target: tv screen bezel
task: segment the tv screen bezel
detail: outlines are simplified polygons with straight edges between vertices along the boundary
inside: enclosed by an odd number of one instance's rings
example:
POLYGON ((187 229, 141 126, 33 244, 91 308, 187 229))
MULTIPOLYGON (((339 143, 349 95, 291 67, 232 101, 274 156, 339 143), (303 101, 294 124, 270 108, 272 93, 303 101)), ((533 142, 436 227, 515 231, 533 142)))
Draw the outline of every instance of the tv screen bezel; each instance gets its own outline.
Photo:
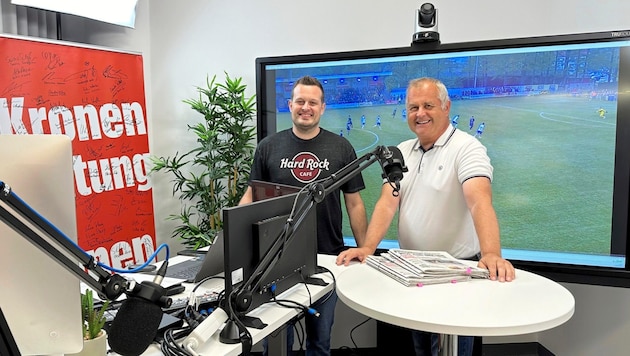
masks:
MULTIPOLYGON (((472 42, 443 44, 435 42, 412 44, 407 47, 403 47, 331 53, 318 53, 262 57, 256 59, 257 134, 258 141, 276 131, 275 97, 267 97, 268 87, 276 84, 268 82, 265 74, 267 66, 274 65, 381 58, 466 51, 535 47, 585 43, 599 41, 630 41, 630 30, 573 34, 569 34, 472 42)), ((630 141, 630 123, 626 123, 624 118, 618 118, 616 135, 614 184, 613 189, 613 221, 621 219, 623 224, 611 227, 620 231, 612 232, 625 237, 625 268, 619 268, 539 262, 511 259, 512 263, 518 268, 531 271, 561 282, 622 287, 630 287, 630 267, 628 235, 629 228, 630 166, 630 141)), ((630 98, 626 98, 630 92, 630 77, 621 78, 620 74, 619 83, 619 99, 617 103, 620 112, 630 113, 630 98)), ((620 72, 630 76, 630 59, 620 62, 620 72)))

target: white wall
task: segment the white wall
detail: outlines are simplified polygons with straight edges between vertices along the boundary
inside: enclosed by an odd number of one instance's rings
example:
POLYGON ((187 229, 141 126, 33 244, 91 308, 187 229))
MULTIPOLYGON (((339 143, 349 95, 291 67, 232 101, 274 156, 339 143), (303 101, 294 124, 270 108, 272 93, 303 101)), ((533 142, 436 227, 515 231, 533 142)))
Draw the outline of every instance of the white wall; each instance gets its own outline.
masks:
MULTIPOLYGON (((139 0, 138 21, 136 30, 102 27, 97 36, 91 31, 77 36, 89 36, 89 43, 144 52, 151 151, 155 155, 169 155, 192 146, 194 138, 186 132, 186 124, 196 118, 181 100, 195 95, 194 87, 203 85, 207 75, 223 78, 223 72, 242 77, 249 86, 249 95, 255 94, 255 76, 254 61, 256 57, 398 47, 409 46, 413 32, 414 12, 424 1, 326 0, 311 1, 295 0, 242 0, 236 1, 214 0, 139 0)), ((442 43, 464 42, 494 39, 630 29, 630 2, 619 0, 530 0, 524 1, 486 0, 468 1, 438 0, 432 2, 438 10, 438 21, 442 43)), ((566 284, 577 300, 575 316, 564 325, 539 334, 505 338, 490 338, 486 342, 523 341, 538 341, 557 355, 626 355, 630 342, 630 290, 624 289, 566 284)), ((154 194, 158 242, 174 243, 169 238, 173 225, 165 220, 167 214, 179 212, 179 204, 170 194, 171 187, 166 177, 154 177, 154 194)), ((365 318, 341 307, 335 328, 334 346, 352 345, 349 339, 350 329, 365 318)), ((356 332, 355 339, 360 347, 375 346, 374 327, 369 325, 356 332)))

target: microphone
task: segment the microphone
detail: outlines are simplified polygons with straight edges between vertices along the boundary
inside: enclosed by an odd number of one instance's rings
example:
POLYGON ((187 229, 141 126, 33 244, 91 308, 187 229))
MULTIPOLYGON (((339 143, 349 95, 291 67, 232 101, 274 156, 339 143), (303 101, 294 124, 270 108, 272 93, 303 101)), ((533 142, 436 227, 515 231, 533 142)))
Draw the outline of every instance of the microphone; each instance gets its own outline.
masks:
POLYGON ((390 183, 393 182, 395 186, 394 191, 394 195, 397 196, 397 194, 400 189, 400 182, 403 178, 403 173, 409 171, 405 164, 401 151, 395 146, 388 146, 390 147, 383 146, 379 159, 381 162, 383 173, 382 177, 387 179, 390 183))
POLYGON ((111 350, 123 356, 137 356, 143 353, 153 341, 157 333, 163 314, 162 307, 167 307, 171 305, 172 299, 166 296, 168 291, 160 284, 166 273, 168 262, 164 261, 157 272, 153 282, 145 281, 139 284, 135 283, 130 291, 126 292, 127 297, 123 302, 112 322, 108 336, 108 340, 111 350))

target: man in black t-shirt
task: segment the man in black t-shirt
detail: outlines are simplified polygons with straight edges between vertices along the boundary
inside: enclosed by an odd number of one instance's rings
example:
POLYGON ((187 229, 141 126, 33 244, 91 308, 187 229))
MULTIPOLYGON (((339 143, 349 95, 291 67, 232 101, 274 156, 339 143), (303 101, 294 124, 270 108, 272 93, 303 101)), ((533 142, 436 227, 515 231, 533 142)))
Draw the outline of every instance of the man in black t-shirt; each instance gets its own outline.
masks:
MULTIPOLYGON (((356 159, 356 153, 349 142, 338 135, 321 128, 319 124, 321 116, 325 110, 324 92, 321 83, 313 77, 305 76, 295 82, 292 92, 292 96, 288 103, 293 123, 292 128, 276 133, 261 140, 257 147, 249 180, 259 180, 296 186, 301 186, 328 177, 356 159)), ((359 174, 325 197, 324 201, 317 205, 318 229, 318 253, 338 255, 344 248, 342 229, 341 192, 343 195, 352 231, 358 246, 362 244, 367 228, 367 218, 365 208, 359 191, 365 188, 362 176, 359 174)), ((330 355, 330 334, 334 318, 334 311, 337 297, 334 291, 329 298, 325 297, 312 306, 320 313, 320 317, 306 315, 307 347, 308 355, 330 355)), ((252 203, 252 191, 249 186, 239 204, 252 203)), ((288 337, 291 345, 292 337, 288 337)))

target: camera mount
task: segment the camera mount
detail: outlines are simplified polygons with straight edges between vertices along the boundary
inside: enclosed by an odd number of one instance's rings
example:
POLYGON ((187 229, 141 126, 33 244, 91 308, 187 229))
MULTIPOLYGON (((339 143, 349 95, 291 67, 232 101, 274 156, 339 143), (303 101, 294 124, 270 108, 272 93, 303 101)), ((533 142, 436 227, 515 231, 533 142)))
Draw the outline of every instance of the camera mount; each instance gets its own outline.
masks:
POLYGON ((433 4, 424 2, 416 12, 415 17, 415 24, 414 33, 412 39, 412 44, 431 42, 440 42, 440 36, 438 31, 437 16, 437 10, 433 4))

